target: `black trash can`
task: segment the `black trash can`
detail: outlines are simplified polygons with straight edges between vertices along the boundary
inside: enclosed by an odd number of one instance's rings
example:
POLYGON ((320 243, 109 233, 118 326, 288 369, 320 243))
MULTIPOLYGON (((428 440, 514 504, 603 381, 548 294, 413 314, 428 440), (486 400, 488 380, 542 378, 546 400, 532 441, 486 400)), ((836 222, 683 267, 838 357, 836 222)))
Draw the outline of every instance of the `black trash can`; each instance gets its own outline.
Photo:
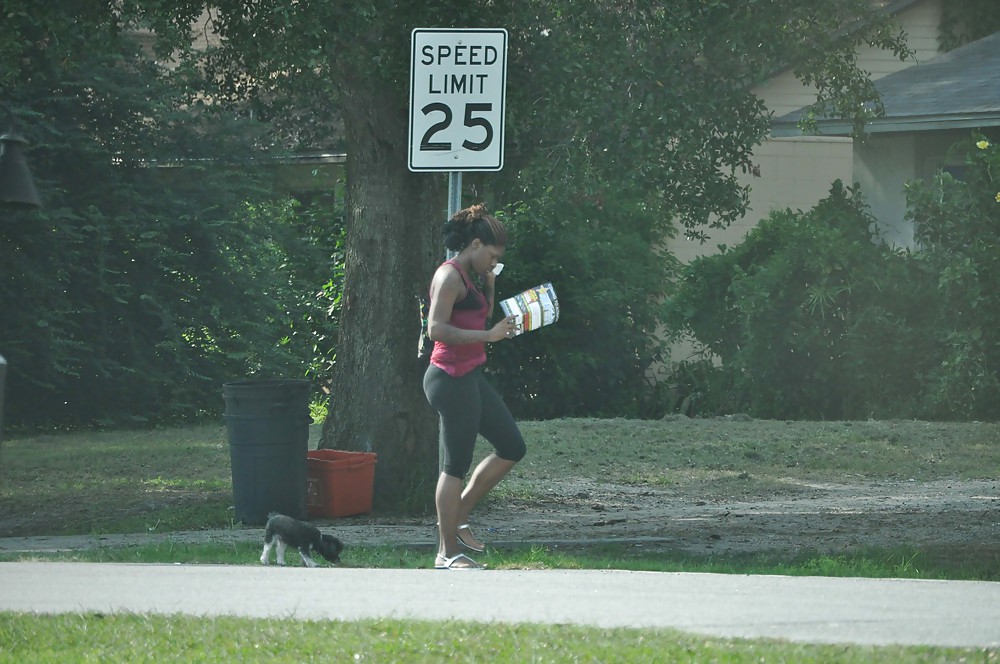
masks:
POLYGON ((309 414, 310 382, 306 380, 280 379, 235 381, 223 385, 223 393, 226 406, 225 419, 231 458, 233 492, 236 518, 247 525, 262 525, 271 511, 302 519, 306 518, 307 463, 309 426, 312 421, 309 414))

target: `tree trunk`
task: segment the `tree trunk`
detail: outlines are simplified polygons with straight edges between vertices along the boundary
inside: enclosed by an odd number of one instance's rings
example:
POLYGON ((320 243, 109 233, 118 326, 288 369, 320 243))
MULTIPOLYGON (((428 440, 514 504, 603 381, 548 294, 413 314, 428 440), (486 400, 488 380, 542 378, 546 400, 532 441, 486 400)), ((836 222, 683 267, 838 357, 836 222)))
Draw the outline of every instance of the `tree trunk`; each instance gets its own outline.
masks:
POLYGON ((343 108, 347 135, 347 223, 344 287, 339 340, 328 416, 323 428, 321 447, 378 453, 374 491, 375 508, 410 509, 432 504, 437 472, 438 438, 437 416, 427 402, 422 389, 423 368, 415 357, 420 323, 415 295, 427 293, 433 270, 444 254, 440 230, 446 214, 445 188, 440 174, 415 174, 407 169, 407 116, 398 91, 371 83, 353 87, 343 108))

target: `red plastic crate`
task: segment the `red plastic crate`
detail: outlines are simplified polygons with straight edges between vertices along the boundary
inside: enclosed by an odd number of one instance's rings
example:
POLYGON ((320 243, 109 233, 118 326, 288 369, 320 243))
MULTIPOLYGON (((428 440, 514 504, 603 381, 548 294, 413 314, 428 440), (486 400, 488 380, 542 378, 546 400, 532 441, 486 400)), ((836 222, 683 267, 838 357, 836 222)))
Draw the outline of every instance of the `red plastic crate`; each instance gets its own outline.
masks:
POLYGON ((309 517, 340 517, 368 513, 372 508, 374 473, 377 457, 375 453, 354 452, 323 449, 307 452, 307 509, 309 517))

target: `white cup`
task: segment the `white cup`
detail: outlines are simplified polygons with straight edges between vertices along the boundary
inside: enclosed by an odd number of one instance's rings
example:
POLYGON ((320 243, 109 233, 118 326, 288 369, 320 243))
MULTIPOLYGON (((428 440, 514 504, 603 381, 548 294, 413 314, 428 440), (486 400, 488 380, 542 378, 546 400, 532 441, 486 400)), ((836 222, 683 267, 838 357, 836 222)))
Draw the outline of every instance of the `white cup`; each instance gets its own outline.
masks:
POLYGON ((497 263, 497 264, 493 270, 492 270, 494 274, 498 276, 502 271, 504 267, 504 263, 497 263))

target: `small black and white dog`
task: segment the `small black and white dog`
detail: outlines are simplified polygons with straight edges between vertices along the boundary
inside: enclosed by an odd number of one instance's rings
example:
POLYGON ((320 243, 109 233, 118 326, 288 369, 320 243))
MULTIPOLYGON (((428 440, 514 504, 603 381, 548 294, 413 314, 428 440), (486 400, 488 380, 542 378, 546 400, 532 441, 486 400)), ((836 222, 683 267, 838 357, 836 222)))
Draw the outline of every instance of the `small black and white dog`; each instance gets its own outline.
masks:
POLYGON ((287 546, 298 550, 305 565, 309 567, 315 567, 319 565, 311 558, 310 553, 318 554, 332 563, 340 563, 340 554, 344 547, 343 543, 337 538, 331 535, 321 533, 318 528, 307 522, 276 513, 271 513, 265 526, 264 546, 260 561, 263 565, 268 565, 271 548, 276 545, 277 549, 276 556, 278 566, 284 566, 284 554, 287 546))

